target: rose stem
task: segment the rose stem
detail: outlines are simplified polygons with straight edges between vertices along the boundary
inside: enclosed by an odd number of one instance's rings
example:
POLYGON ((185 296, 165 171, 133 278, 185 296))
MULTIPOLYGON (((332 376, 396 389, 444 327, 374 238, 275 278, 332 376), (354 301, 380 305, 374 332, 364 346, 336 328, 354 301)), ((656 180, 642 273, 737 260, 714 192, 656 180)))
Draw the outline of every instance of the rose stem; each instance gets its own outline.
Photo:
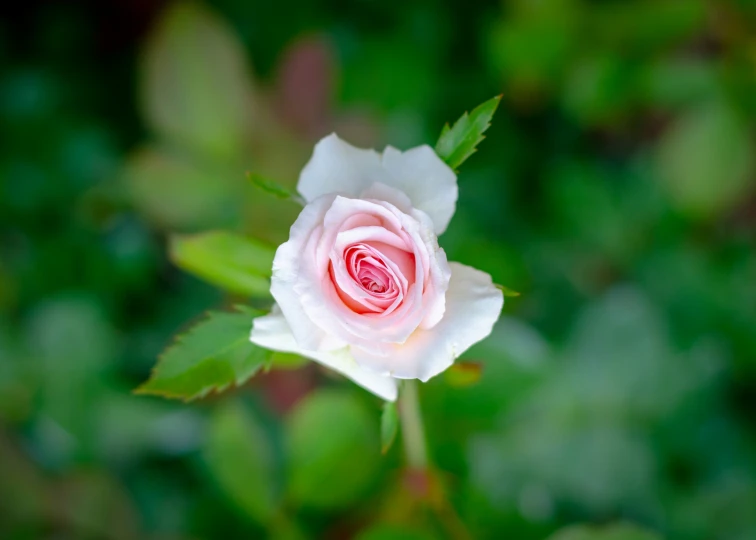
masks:
POLYGON ((408 468, 418 470, 426 470, 428 463, 425 436, 419 402, 418 386, 416 380, 405 380, 402 384, 402 392, 399 403, 399 410, 404 444, 408 468))

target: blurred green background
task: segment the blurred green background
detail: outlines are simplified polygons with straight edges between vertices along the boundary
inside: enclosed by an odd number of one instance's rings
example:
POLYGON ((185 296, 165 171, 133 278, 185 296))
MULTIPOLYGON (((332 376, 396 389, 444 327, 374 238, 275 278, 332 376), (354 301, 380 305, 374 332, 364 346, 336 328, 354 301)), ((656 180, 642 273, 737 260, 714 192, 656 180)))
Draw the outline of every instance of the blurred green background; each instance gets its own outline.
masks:
MULTIPOLYGON (((0 17, 0 537, 14 539, 182 539, 231 538, 403 540, 454 538, 541 540, 572 523, 635 522, 671 540, 753 540, 756 536, 756 37, 756 2, 749 0, 512 0, 291 0, 221 0, 208 4, 136 0, 62 2, 27 0, 0 17), (298 208, 252 188, 243 174, 252 170, 292 187, 316 140, 333 130, 357 145, 406 147, 435 141, 443 124, 500 92, 505 96, 481 149, 461 168, 458 210, 441 243, 450 258, 481 268, 523 296, 508 300, 495 333, 465 356, 484 365, 480 383, 460 389, 440 375, 421 389, 432 459, 439 470, 430 498, 402 473, 401 445, 379 455, 379 399, 312 364, 257 376, 245 387, 188 404, 132 395, 174 333, 189 326, 203 311, 239 301, 179 271, 166 258, 167 234, 217 228, 240 230, 275 244, 284 240, 298 208)), ((642 540, 648 536, 625 531, 611 539, 642 540)))

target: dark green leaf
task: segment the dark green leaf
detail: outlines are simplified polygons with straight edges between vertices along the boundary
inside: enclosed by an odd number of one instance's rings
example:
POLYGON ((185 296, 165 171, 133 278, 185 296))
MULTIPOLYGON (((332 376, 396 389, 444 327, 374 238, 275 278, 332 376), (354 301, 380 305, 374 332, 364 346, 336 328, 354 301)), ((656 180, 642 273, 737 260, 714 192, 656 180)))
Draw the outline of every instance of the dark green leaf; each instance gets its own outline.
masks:
POLYGON ((381 441, 382 453, 386 454, 391 447, 397 435, 399 420, 396 405, 394 402, 387 402, 384 403, 381 419, 381 441))
POLYGON ((215 285, 235 293, 253 296, 268 296, 270 287, 269 279, 276 250, 260 242, 228 231, 211 231, 194 235, 173 236, 170 241, 170 258, 177 266, 215 285))
POLYGON ((500 95, 485 102, 474 109, 470 114, 464 113, 450 129, 448 124, 443 128, 435 149, 437 154, 453 169, 457 169, 462 163, 476 151, 476 146, 485 138, 483 134, 488 128, 502 96, 500 95))
POLYGON ((277 506, 276 495, 274 491, 275 471, 273 467, 272 451, 265 433, 254 417, 238 403, 232 402, 217 409, 211 420, 210 429, 203 452, 204 459, 213 478, 220 488, 237 507, 254 520, 264 524, 269 522, 273 516, 277 506))
POLYGON ((267 357, 268 352, 252 344, 249 340, 253 317, 249 312, 232 313, 210 312, 206 318, 176 340, 161 356, 149 380, 135 391, 141 394, 152 394, 170 398, 179 398, 187 401, 201 397, 212 391, 220 392, 230 386, 242 384, 262 367, 267 357))

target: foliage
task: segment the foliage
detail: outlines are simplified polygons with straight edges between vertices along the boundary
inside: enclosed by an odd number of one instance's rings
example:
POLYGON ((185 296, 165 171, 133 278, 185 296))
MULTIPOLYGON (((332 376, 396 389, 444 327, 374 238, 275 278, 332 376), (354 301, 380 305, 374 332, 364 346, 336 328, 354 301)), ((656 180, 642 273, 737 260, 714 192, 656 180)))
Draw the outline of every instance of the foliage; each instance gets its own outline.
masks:
MULTIPOLYGON (((752 2, 691 0, 450 2, 291 3, 284 19, 276 3, 223 0, 212 3, 108 3, 19 3, 0 30, 0 320, 0 538, 481 538, 668 538, 672 540, 743 540, 756 537, 756 326, 753 145, 756 91, 752 2), (465 109, 501 93, 487 140, 459 171, 460 196, 454 221, 440 241, 450 260, 463 260, 516 290, 491 338, 475 347, 450 371, 420 388, 434 475, 406 477, 398 446, 381 457, 381 403, 360 389, 291 355, 260 356, 246 339, 254 314, 270 305, 266 284, 272 247, 285 240, 299 207, 255 187, 244 172, 279 181, 290 194, 316 139, 332 131, 364 147, 432 145, 441 126, 465 109), (194 330, 167 352, 152 382, 154 392, 206 397, 188 403, 132 394, 172 336, 181 328, 194 330), (214 385, 194 384, 195 369, 212 371, 214 385), (204 325, 222 326, 227 343, 214 342, 204 325), (252 314, 233 310, 240 301, 255 306, 252 314), (615 517, 638 525, 604 525, 615 517), (198 313, 214 314, 191 327, 198 313)), ((495 102, 479 114, 474 110, 444 131, 442 153, 455 165, 475 148, 495 102)))

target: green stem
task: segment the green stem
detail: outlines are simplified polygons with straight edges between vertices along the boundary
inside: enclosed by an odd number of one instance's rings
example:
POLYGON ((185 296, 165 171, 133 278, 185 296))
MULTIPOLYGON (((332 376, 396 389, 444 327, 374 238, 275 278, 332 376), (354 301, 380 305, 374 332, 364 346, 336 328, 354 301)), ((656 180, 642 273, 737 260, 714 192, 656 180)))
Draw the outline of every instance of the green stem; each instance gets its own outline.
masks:
POLYGON ((418 388, 416 380, 405 380, 402 384, 402 391, 399 403, 399 410, 404 444, 408 467, 412 469, 421 470, 427 469, 428 461, 425 436, 419 402, 418 388))

